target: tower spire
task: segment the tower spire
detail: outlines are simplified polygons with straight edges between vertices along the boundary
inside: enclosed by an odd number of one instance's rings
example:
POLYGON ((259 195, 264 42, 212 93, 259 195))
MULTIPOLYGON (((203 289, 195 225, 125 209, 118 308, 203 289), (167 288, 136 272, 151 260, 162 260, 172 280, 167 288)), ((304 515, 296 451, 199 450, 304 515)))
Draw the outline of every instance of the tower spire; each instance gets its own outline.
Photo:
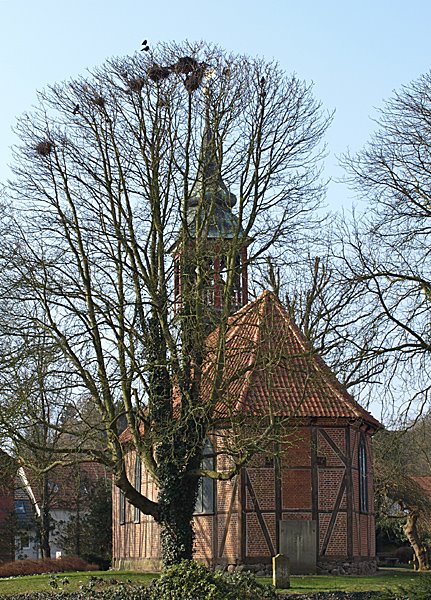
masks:
POLYGON ((243 232, 238 230, 238 220, 232 211, 232 207, 236 204, 237 198, 227 187, 223 180, 221 172, 221 157, 217 155, 217 147, 216 138, 210 122, 209 111, 207 107, 205 118, 205 125, 200 152, 198 168, 196 178, 187 201, 187 223, 192 236, 196 225, 197 210, 203 211, 203 217, 209 219, 207 237, 211 239, 219 238, 230 239, 243 232))
MULTIPOLYGON (((205 124, 199 156, 199 161, 196 176, 188 198, 184 199, 188 232, 191 245, 196 237, 198 229, 205 232, 204 251, 199 260, 205 260, 208 283, 205 287, 205 302, 216 309, 220 309, 224 303, 227 268, 233 270, 233 285, 230 303, 234 311, 248 301, 247 282, 247 241, 238 243, 242 238, 244 232, 232 210, 237 201, 235 196, 224 183, 221 172, 222 152, 218 149, 216 136, 211 123, 207 103, 205 118, 205 124), (233 257, 233 245, 237 248, 233 257)), ((175 305, 181 305, 181 276, 180 257, 189 255, 192 262, 193 252, 189 252, 187 248, 182 248, 177 256, 175 268, 175 305)))

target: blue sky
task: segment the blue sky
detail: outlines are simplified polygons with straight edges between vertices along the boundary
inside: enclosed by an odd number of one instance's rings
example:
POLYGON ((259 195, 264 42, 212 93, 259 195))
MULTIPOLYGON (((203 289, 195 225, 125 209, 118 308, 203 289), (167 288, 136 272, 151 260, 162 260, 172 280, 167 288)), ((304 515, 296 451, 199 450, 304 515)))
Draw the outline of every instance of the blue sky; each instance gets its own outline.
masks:
MULTIPOLYGON (((106 58, 130 54, 139 50, 142 39, 147 38, 152 45, 159 41, 204 40, 214 42, 230 51, 276 59, 287 72, 297 72, 299 77, 315 84, 315 94, 328 110, 337 110, 327 139, 329 153, 324 174, 335 179, 342 174, 335 157, 348 149, 357 150, 365 143, 374 127, 371 117, 376 116, 375 109, 397 89, 428 71, 431 65, 431 38, 429 31, 431 20, 431 3, 427 0, 364 0, 360 1, 316 0, 262 0, 220 0, 216 1, 168 0, 137 1, 129 0, 75 0, 67 3, 62 0, 0 0, 0 54, 2 81, 0 100, 0 182, 7 178, 14 136, 11 131, 17 117, 35 102, 37 88, 85 73, 86 69, 102 64, 106 58)), ((354 194, 343 185, 332 183, 328 191, 328 204, 332 209, 349 208, 354 194)))

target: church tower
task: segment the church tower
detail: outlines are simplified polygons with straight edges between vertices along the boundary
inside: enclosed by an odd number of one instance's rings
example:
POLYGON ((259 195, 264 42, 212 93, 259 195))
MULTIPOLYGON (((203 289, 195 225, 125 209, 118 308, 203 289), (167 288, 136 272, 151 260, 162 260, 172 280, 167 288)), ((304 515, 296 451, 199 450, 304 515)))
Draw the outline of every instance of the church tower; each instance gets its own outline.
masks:
POLYGON ((204 303, 216 312, 222 309, 226 300, 225 283, 229 275, 233 276, 232 294, 230 299, 231 313, 248 303, 247 260, 247 244, 242 227, 232 209, 236 203, 236 196, 229 191, 222 178, 220 160, 217 160, 216 139, 207 120, 200 153, 198 170, 195 182, 184 205, 188 239, 180 235, 181 242, 176 244, 174 260, 174 283, 175 307, 177 311, 182 303, 182 294, 185 271, 193 278, 199 260, 205 276, 203 295, 204 303), (196 246, 196 235, 201 235, 203 247, 198 258, 193 252, 196 246), (233 256, 232 253, 234 245, 236 248, 233 256))

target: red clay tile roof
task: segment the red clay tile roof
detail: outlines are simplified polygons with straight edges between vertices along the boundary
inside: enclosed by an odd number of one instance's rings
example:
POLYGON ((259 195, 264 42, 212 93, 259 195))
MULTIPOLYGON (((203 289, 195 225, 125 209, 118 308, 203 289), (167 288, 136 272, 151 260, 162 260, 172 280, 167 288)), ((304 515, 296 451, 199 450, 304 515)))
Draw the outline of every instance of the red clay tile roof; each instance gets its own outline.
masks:
MULTIPOLYGON (((78 465, 69 466, 61 465, 55 467, 48 473, 48 485, 50 497, 50 509, 75 509, 74 504, 77 500, 78 496, 85 497, 88 491, 87 486, 94 484, 99 481, 110 477, 110 473, 104 465, 92 462, 83 462, 78 465)), ((24 469, 28 481, 34 495, 38 503, 40 503, 41 497, 41 480, 34 476, 30 469, 24 469)))
MULTIPOLYGON (((289 317, 276 296, 266 291, 254 301, 243 307, 230 318, 226 336, 222 399, 218 404, 216 412, 222 417, 240 412, 251 415, 268 414, 271 410, 273 415, 282 417, 359 419, 377 428, 382 426, 370 413, 360 406, 339 382, 319 355, 314 353, 303 335, 289 317)), ((216 329, 208 338, 209 357, 204 376, 209 383, 204 388, 208 394, 213 380, 215 367, 213 363, 220 330, 216 329)))
MULTIPOLYGON (((129 427, 126 427, 122 432, 119 437, 119 440, 121 444, 126 444, 132 441, 133 437, 131 431, 129 427)), ((143 436, 144 432, 144 424, 141 422, 139 425, 139 430, 142 436, 143 436)))

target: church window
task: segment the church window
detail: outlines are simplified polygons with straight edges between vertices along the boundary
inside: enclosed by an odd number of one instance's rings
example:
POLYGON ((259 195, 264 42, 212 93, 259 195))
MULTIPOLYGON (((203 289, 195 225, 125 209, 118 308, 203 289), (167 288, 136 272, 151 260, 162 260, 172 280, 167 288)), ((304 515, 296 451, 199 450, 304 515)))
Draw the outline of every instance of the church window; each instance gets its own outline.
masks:
MULTIPOLYGON (((134 475, 134 486, 137 492, 141 493, 141 461, 139 456, 137 455, 135 460, 134 475)), ((140 508, 134 507, 134 522, 139 524, 140 520, 141 513, 140 508)))
POLYGON ((358 455, 359 477, 359 499, 360 511, 364 513, 368 512, 368 482, 367 463, 367 459, 365 437, 362 432, 359 441, 358 455))
MULTIPOLYGON (((212 514, 214 511, 214 480, 208 477, 202 477, 199 481, 198 493, 195 508, 195 514, 212 514)), ((207 439, 204 449, 201 464, 201 469, 214 470, 214 460, 213 449, 210 441, 207 439)))
POLYGON ((125 522, 125 503, 126 503, 124 491, 120 490, 119 495, 119 520, 120 524, 124 524, 125 522))

